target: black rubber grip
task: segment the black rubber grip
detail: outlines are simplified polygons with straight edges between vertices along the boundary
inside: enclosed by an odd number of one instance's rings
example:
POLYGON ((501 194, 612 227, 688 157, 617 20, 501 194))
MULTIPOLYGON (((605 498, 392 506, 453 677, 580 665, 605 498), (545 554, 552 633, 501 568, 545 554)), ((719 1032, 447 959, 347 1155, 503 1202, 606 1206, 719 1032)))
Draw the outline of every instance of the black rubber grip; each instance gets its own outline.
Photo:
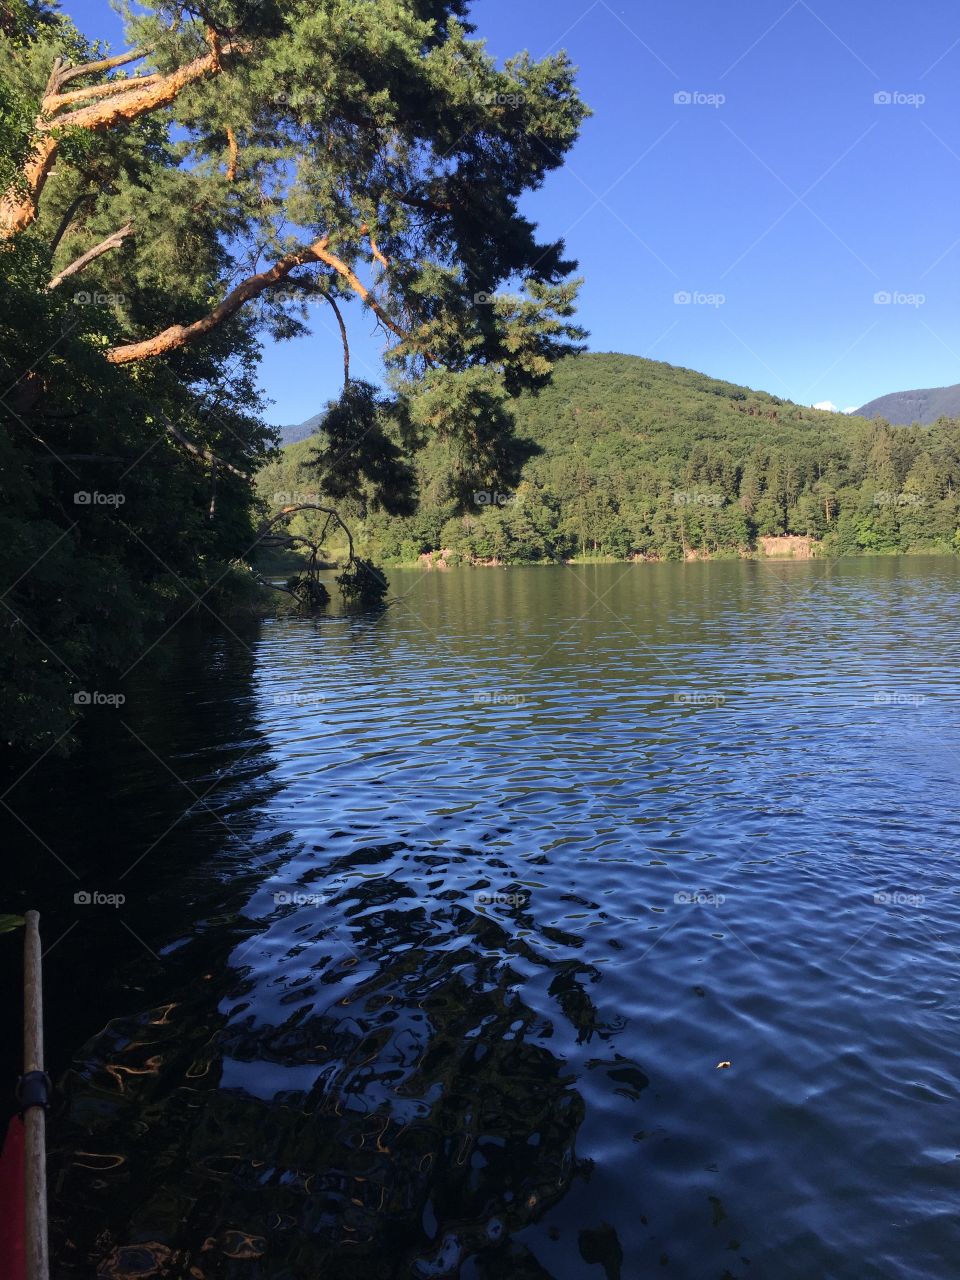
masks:
POLYGON ((34 1071, 23 1074, 19 1078, 16 1091, 16 1097, 20 1110, 21 1115, 31 1108, 40 1107, 46 1110, 50 1105, 50 1098, 52 1091, 52 1084, 48 1075, 41 1071, 34 1071))

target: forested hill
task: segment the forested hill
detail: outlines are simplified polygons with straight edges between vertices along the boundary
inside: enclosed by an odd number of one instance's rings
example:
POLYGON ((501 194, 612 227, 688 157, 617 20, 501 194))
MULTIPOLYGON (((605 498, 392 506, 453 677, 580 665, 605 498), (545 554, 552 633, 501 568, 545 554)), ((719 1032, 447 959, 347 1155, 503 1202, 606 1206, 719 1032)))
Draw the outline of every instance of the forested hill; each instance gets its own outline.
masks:
MULTIPOLYGON (((404 519, 352 512, 364 545, 375 558, 409 561, 426 552, 448 551, 462 559, 520 562, 592 555, 680 558, 685 555, 737 555, 754 548, 759 537, 790 534, 816 538, 830 555, 931 548, 956 551, 960 484, 960 423, 943 421, 933 428, 901 427, 807 408, 668 364, 617 354, 583 354, 560 361, 551 383, 536 397, 521 397, 514 405, 519 431, 541 449, 525 466, 521 483, 514 492, 477 491, 472 509, 458 514, 447 494, 451 459, 440 444, 432 445, 419 459, 421 505, 417 515, 404 519)), ((284 460, 262 472, 260 488, 267 501, 310 484, 310 470, 301 468, 317 441, 308 440, 284 450, 284 460)))

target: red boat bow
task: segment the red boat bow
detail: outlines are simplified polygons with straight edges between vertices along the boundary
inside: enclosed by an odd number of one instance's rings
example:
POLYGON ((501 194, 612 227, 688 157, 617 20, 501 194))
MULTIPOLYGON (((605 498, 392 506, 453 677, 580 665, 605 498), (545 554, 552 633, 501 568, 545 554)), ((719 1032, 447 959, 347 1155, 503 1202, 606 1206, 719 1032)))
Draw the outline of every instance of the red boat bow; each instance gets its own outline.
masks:
POLYGON ((10 1121, 0 1160, 0 1274, 7 1280, 26 1280, 25 1213, 25 1147, 23 1121, 18 1115, 10 1121))

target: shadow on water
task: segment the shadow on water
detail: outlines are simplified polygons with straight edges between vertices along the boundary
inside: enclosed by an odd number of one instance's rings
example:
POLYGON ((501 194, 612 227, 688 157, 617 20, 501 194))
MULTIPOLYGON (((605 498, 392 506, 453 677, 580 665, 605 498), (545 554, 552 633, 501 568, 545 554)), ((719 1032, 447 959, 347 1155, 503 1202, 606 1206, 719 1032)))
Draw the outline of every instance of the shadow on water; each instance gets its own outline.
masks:
POLYGON ((230 1259, 263 1260, 244 1273, 286 1277, 349 1274, 360 1278, 452 1275, 470 1255, 511 1252, 510 1239, 559 1200, 579 1171, 574 1142, 584 1106, 560 1060, 535 1040, 544 1031, 517 992, 518 977, 504 961, 504 930, 451 905, 429 912, 411 902, 401 880, 375 873, 406 850, 395 845, 358 850, 345 871, 375 874, 320 904, 282 908, 263 935, 240 946, 229 971, 170 1003, 115 1022, 87 1047, 67 1081, 69 1127, 84 1137, 62 1189, 73 1222, 97 1224, 72 1235, 62 1274, 83 1273, 87 1258, 99 1258, 101 1275, 160 1274, 231 1275, 230 1259), (263 953, 273 954, 271 990, 264 990, 263 953))
MULTIPOLYGON (((620 1043, 627 1019, 597 1002, 603 971, 585 945, 587 927, 616 925, 592 896, 564 895, 561 917, 539 919, 523 886, 551 872, 545 855, 505 847, 510 825, 482 834, 457 793, 447 804, 427 754, 421 812, 378 795, 381 744, 363 754, 371 713, 342 708, 331 778, 345 770, 360 799, 332 796, 313 716, 306 744, 285 719, 280 738, 263 706, 262 665, 280 689, 309 677, 311 622, 289 625, 265 656, 259 627, 237 639, 188 636, 166 646, 162 670, 144 663, 125 686, 126 704, 92 716, 85 750, 66 765, 48 759, 12 789, 15 910, 39 906, 44 922, 49 1065, 60 1080, 50 1151, 55 1280, 79 1277, 303 1278, 518 1280, 627 1279, 637 1259, 654 1274, 670 1274, 665 1242, 643 1214, 669 1221, 664 1204, 644 1202, 643 1174, 656 1159, 685 1171, 694 1155, 666 1150, 657 1117, 660 1086, 625 1048, 642 1052, 642 1029, 620 1043), (600 1128, 628 1146, 632 1162, 594 1189, 595 1163, 577 1147, 591 1105, 600 1128), (76 901, 77 893, 125 901, 76 901), (504 890, 493 906, 482 891, 504 890), (362 737, 346 742, 359 717, 362 737)), ((415 631, 385 636, 380 618, 344 617, 336 641, 378 688, 399 673, 416 684, 415 631)), ((720 1198, 698 1192, 699 1208, 685 1240, 703 1277, 745 1276, 720 1198)), ((15 1008, 20 966, 14 941, 0 937, 4 993, 15 1008)), ((541 795, 524 787, 520 796, 536 829, 541 795)), ((506 804, 493 787, 490 802, 509 823, 506 804)), ((11 1044, 2 1063, 9 1079, 17 1069, 11 1044)))
MULTIPOLYGON (((294 852, 288 833, 270 830, 269 803, 277 788, 268 744, 254 727, 251 656, 245 644, 209 640, 205 655, 185 644, 164 655, 161 697, 148 691, 156 670, 128 683, 125 704, 93 722, 83 752, 67 765, 49 762, 17 785, 12 798, 28 826, 11 846, 22 852, 12 880, 45 920, 50 1067, 63 1073, 50 1151, 56 1276, 227 1276, 243 1260, 243 1274, 281 1277, 349 1272, 358 1277, 451 1275, 468 1256, 492 1251, 521 1267, 526 1250, 509 1239, 559 1199, 578 1170, 574 1144, 584 1105, 555 1056, 527 1039, 536 1017, 521 1001, 500 926, 450 903, 431 913, 383 868, 395 859, 442 860, 397 844, 358 850, 327 870, 352 879, 353 889, 335 897, 300 886, 264 918, 247 913, 252 894, 294 852)), ((352 618, 350 629, 369 629, 369 620, 352 618)))

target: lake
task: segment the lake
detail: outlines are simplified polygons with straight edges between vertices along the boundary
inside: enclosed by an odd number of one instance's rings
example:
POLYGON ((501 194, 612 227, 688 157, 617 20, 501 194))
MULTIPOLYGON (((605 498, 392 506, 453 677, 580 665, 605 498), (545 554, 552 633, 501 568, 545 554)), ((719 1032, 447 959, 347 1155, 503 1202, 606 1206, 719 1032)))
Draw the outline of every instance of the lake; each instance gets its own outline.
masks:
MULTIPOLYGON (((960 561, 912 558, 830 562, 615 565, 391 574, 392 604, 379 616, 283 617, 209 633, 177 629, 123 684, 124 705, 91 706, 88 748, 65 765, 49 757, 7 792, 14 911, 35 904, 44 914, 49 1062, 61 1085, 50 1132, 55 1275, 511 1280, 944 1277, 960 1269, 958 1058, 960 1039, 960 820, 957 807, 960 561)), ((18 938, 1 938, 5 995, 19 988, 18 938)), ((14 1042, 4 1048, 6 1079, 16 1070, 14 1042)))

